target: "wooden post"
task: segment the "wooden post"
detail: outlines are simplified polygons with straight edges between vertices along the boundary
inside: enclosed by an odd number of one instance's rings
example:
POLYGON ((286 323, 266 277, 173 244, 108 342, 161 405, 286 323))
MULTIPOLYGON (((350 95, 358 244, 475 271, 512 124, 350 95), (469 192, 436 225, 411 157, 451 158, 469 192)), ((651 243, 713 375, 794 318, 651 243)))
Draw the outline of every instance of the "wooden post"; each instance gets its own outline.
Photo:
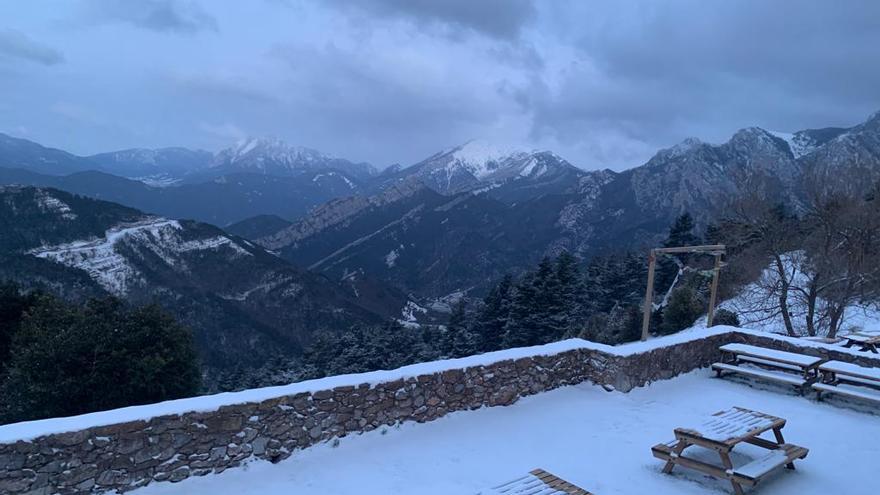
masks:
POLYGON ((656 258, 655 251, 652 249, 649 254, 648 279, 646 293, 643 319, 641 340, 646 341, 649 333, 650 319, 653 307, 654 278, 656 258))
POLYGON ((715 309, 719 279, 719 275, 721 264, 721 254, 716 254, 713 273, 713 278, 711 284, 710 299, 707 314, 707 327, 712 327, 714 318, 715 309))

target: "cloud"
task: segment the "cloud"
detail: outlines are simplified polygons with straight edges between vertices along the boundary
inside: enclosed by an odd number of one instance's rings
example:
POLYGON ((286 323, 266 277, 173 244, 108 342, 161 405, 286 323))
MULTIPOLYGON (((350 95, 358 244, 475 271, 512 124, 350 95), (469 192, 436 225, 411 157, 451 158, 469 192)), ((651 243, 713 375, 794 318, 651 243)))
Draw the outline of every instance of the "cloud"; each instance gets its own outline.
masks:
MULTIPOLYGON (((519 95, 519 100, 533 115, 533 135, 576 146, 612 131, 631 142, 633 150, 666 147, 690 135, 713 141, 725 141, 737 128, 756 125, 775 130, 793 131, 812 126, 853 125, 880 105, 880 65, 865 62, 876 59, 876 46, 880 46, 880 3, 854 0, 831 3, 811 0, 799 2, 796 8, 789 3, 745 0, 734 2, 707 2, 699 0, 671 0, 660 3, 645 0, 628 3, 552 3, 541 27, 543 32, 553 25, 557 46, 546 56, 548 68, 539 75, 538 81, 519 95)), ((606 163, 612 154, 586 154, 606 163)))
POLYGON ((372 1, 352 0, 338 0, 328 4, 356 10, 379 17, 408 19, 420 24, 443 28, 452 32, 463 29, 478 32, 494 38, 503 39, 517 39, 524 27, 534 19, 537 12, 531 0, 376 0, 372 1))
POLYGON ((65 60, 63 54, 57 50, 33 40, 20 31, 8 30, 0 30, 0 56, 21 59, 49 66, 61 63, 65 60))
POLYGON ((248 135, 245 131, 235 124, 230 122, 226 122, 217 124, 206 122, 200 122, 198 125, 198 129, 213 137, 226 142, 231 142, 240 140, 244 138, 248 135))
POLYGON ((184 0, 86 0, 86 15, 100 22, 123 22, 144 29, 161 32, 175 32, 189 34, 205 30, 218 31, 218 25, 216 19, 208 13, 196 2, 184 0))

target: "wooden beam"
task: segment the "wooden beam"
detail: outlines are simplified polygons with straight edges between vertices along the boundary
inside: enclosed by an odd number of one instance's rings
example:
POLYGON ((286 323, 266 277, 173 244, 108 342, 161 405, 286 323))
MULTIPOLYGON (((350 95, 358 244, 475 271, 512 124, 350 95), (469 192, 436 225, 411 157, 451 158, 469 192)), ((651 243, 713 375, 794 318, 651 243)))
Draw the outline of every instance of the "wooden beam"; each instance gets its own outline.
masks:
POLYGON ((648 338, 651 314, 653 309, 653 302, 654 280, 656 259, 655 250, 651 250, 649 256, 648 279, 645 300, 641 339, 642 341, 646 341, 648 338))
POLYGON ((717 293, 719 281, 719 276, 721 265, 721 254, 716 254, 711 285, 710 297, 707 315, 707 327, 712 327, 714 319, 715 308, 717 297, 717 293))
POLYGON ((677 247, 655 248, 654 251, 658 254, 670 254, 693 253, 706 253, 713 254, 726 252, 726 246, 719 244, 717 245, 684 246, 677 247))

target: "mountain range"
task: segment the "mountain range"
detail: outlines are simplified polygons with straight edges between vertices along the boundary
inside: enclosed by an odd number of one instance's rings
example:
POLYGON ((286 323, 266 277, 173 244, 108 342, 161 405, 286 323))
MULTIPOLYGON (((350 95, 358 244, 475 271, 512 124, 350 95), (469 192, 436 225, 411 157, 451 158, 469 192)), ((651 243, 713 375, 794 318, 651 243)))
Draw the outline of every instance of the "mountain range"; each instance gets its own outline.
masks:
POLYGON ((221 368, 231 363, 255 364, 275 353, 296 355, 313 334, 396 317, 408 323, 434 321, 461 294, 477 296, 506 273, 517 274, 564 250, 585 257, 657 245, 676 216, 689 211, 701 229, 723 213, 731 198, 756 191, 798 207, 815 187, 860 191, 880 178, 880 116, 878 112, 857 126, 782 133, 752 127, 739 130, 724 143, 712 144, 692 138, 656 153, 647 163, 621 172, 579 169, 552 152, 495 147, 483 141, 472 141, 435 154, 409 167, 392 166, 380 172, 371 166, 270 139, 249 139, 218 153, 182 149, 130 150, 83 157, 0 134, 0 184, 20 184, 0 189, 0 255, 4 260, 0 277, 45 287, 72 299, 111 293, 132 301, 158 300, 195 329, 207 365, 221 368))
POLYGON ((15 281, 26 287, 41 287, 73 300, 112 295, 133 303, 158 302, 195 331, 196 341, 206 369, 224 369, 233 366, 257 366, 273 357, 296 355, 317 331, 337 332, 354 324, 375 324, 400 314, 407 301, 399 292, 376 286, 360 292, 357 285, 340 283, 313 272, 301 270, 248 241, 204 223, 152 216, 114 203, 90 199, 55 189, 0 185, 0 279, 15 281))
POLYGON ((505 273, 517 273, 546 256, 552 256, 564 249, 586 258, 615 250, 645 248, 659 242, 676 216, 690 211, 701 229, 723 212, 732 198, 757 188, 764 194, 795 205, 802 204, 810 181, 829 189, 863 187, 880 179, 880 114, 875 114, 864 123, 848 129, 809 130, 787 135, 755 127, 739 130, 724 144, 709 144, 693 138, 657 153, 643 165, 622 172, 578 170, 549 153, 524 153, 500 154, 467 145, 441 153, 398 173, 395 184, 410 184, 393 192, 328 203, 278 232, 254 240, 293 262, 336 278, 360 270, 424 298, 437 298, 454 291, 471 290, 478 292, 505 273), (557 181, 543 178, 566 177, 557 181))

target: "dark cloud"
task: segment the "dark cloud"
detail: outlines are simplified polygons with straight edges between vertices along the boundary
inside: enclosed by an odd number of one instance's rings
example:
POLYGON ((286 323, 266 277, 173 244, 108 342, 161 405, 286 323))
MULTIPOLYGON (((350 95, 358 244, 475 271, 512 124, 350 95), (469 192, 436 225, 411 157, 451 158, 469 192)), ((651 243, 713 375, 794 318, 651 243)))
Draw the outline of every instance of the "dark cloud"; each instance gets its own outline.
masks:
POLYGON ((64 56, 60 51, 33 40, 24 34, 20 32, 12 30, 0 30, 0 57, 7 57, 25 60, 45 65, 54 65, 64 62, 64 56))
POLYGON ((517 39, 523 28, 536 17, 536 8, 530 0, 378 0, 371 1, 353 0, 337 0, 328 4, 362 11, 377 16, 406 18, 421 24, 437 26, 447 29, 468 29, 499 39, 517 39))
POLYGON ((218 31, 217 20, 205 11, 199 4, 193 1, 181 0, 87 0, 86 5, 89 15, 102 22, 111 21, 124 22, 140 28, 162 32, 171 32, 192 33, 204 30, 218 31))
POLYGON ((570 140, 596 126, 613 127, 635 140, 662 147, 691 134, 708 139, 723 140, 738 127, 753 125, 789 131, 811 126, 852 125, 880 106, 880 51, 880 1, 837 1, 768 2, 764 1, 710 2, 695 0, 672 0, 660 3, 640 2, 577 14, 568 9, 556 19, 588 19, 586 23, 569 26, 570 43, 578 49, 583 63, 567 66, 553 91, 540 87, 531 94, 537 134, 554 134, 570 140))
MULTIPOLYGON (((674 0, 586 1, 578 0, 270 0, 264 1, 210 0, 80 0, 54 18, 35 2, 0 3, 0 18, 11 19, 9 26, 65 50, 65 78, 42 78, 13 64, 0 64, 12 76, 0 78, 0 93, 18 95, 0 113, 0 131, 25 126, 35 139, 77 151, 96 152, 119 147, 181 145, 219 149, 233 136, 267 134, 357 160, 410 164, 444 147, 474 138, 553 150, 581 167, 623 169, 644 163, 655 151, 691 136, 714 142, 727 140, 738 128, 755 125, 778 131, 857 124, 880 107, 880 2, 873 0, 736 1, 674 0), (114 22, 114 29, 57 29, 61 18, 83 19, 82 4, 92 24, 114 22), (206 40, 152 35, 153 31, 189 33, 216 29, 222 23, 223 31, 206 40), (58 114, 81 117, 76 126, 59 124, 58 114)), ((52 62, 45 52, 24 50, 0 37, 0 57, 52 62)))

